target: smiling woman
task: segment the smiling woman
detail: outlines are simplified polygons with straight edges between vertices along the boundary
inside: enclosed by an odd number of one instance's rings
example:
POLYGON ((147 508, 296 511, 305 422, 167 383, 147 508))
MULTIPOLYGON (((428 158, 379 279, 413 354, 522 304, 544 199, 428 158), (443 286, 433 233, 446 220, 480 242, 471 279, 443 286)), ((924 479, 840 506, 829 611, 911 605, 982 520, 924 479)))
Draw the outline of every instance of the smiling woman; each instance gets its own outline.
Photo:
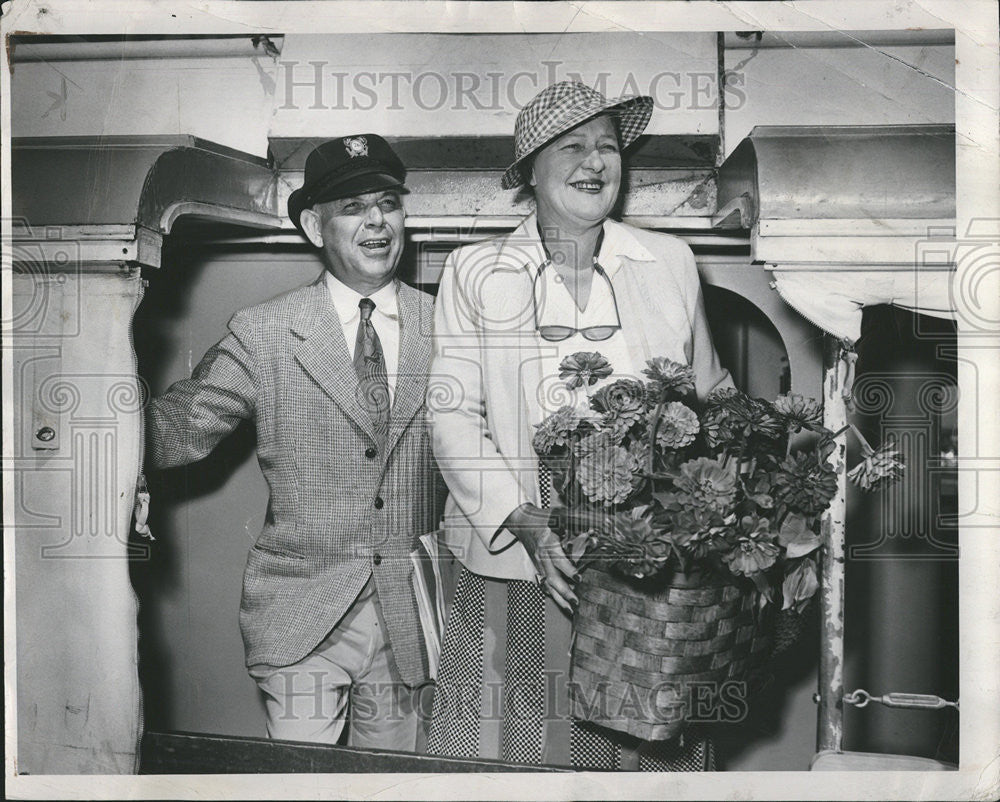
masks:
POLYGON ((510 235, 458 249, 449 256, 442 275, 435 317, 432 381, 456 389, 449 400, 431 408, 435 456, 451 494, 445 510, 445 541, 463 567, 444 639, 428 749, 435 754, 610 769, 701 770, 712 768, 711 744, 691 731, 686 741, 639 741, 569 717, 569 657, 577 573, 548 524, 550 509, 559 502, 551 478, 539 469, 531 444, 535 424, 557 411, 588 404, 590 392, 621 379, 636 378, 647 359, 659 355, 692 366, 698 396, 732 383, 715 354, 705 319, 698 276, 691 250, 678 238, 633 228, 610 220, 622 183, 622 152, 639 136, 650 118, 653 100, 647 97, 609 99, 581 83, 563 82, 546 88, 517 115, 514 164, 503 174, 503 187, 531 186, 537 209, 510 235), (604 365, 581 385, 566 390, 561 380, 564 365, 581 362, 604 365))
POLYGON ((530 182, 535 194, 538 223, 548 255, 556 273, 581 311, 587 307, 594 270, 591 264, 603 223, 616 204, 621 184, 621 159, 616 128, 612 116, 602 115, 581 124, 541 149, 532 161, 530 182))
POLYGON ((603 222, 609 215, 617 199, 621 181, 621 157, 619 151, 618 136, 612 116, 603 115, 583 123, 539 151, 532 164, 530 184, 535 190, 539 217, 543 225, 550 223, 570 231, 585 230, 603 222))

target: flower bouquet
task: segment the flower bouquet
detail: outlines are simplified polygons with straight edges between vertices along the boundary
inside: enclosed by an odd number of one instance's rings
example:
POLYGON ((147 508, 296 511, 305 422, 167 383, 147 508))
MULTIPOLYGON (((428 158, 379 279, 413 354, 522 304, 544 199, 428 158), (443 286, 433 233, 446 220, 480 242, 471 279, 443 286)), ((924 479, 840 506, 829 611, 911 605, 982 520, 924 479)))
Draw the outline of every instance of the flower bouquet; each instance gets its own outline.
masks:
MULTIPOLYGON (((822 410, 816 400, 785 393, 771 403, 730 388, 713 391, 702 404, 695 399, 692 369, 661 357, 648 361, 643 380, 624 378, 590 389, 612 375, 613 367, 598 353, 580 353, 563 359, 559 374, 569 388, 587 388, 587 404, 562 407, 538 425, 533 441, 542 474, 547 471, 561 503, 553 505, 550 523, 581 572, 572 664, 571 701, 574 715, 647 739, 674 738, 689 717, 692 688, 700 684, 699 693, 725 693, 721 684, 747 675, 767 650, 766 612, 774 607, 801 613, 818 588, 819 520, 837 491, 837 473, 828 463, 836 435, 821 424, 822 410)), ((892 446, 874 449, 862 440, 865 460, 848 475, 867 491, 899 477, 903 466, 892 446)))

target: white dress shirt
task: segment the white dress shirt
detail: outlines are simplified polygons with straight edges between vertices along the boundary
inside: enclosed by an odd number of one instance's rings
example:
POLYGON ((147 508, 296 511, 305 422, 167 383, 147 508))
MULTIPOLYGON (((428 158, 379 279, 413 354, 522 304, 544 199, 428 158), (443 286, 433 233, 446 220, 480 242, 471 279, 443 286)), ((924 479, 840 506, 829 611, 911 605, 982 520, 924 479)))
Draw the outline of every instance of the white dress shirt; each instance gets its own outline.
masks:
POLYGON ((368 296, 363 296, 337 279, 330 271, 325 271, 324 276, 335 309, 341 323, 349 355, 353 361, 360 315, 359 303, 362 298, 367 297, 374 302, 375 308, 372 313, 371 321, 381 344, 386 366, 390 403, 394 398, 394 394, 399 362, 400 324, 397 297, 397 282, 393 281, 368 296))

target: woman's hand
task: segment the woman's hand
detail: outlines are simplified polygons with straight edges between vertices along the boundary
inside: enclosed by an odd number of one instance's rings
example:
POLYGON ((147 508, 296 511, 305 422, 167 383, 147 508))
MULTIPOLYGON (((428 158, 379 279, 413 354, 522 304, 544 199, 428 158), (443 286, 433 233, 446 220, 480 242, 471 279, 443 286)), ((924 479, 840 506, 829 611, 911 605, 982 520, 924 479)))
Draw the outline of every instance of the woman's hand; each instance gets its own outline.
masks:
POLYGON ((548 512, 530 503, 525 503, 512 512, 503 524, 525 547, 538 575, 540 583, 558 605, 568 612, 572 612, 578 600, 570 585, 578 576, 575 568, 564 552, 557 536, 548 526, 548 512))

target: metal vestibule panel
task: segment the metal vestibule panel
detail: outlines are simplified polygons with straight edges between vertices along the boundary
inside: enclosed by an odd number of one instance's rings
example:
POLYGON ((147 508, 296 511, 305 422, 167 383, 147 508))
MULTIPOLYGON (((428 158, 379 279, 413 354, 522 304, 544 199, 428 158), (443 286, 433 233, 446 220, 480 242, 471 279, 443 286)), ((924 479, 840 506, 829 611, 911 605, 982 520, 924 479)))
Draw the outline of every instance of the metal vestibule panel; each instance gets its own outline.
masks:
POLYGON ((40 269, 83 270, 105 269, 122 264, 158 267, 163 236, 169 234, 176 219, 184 214, 259 229, 278 229, 283 219, 277 210, 277 176, 264 160, 189 135, 34 138, 15 138, 12 142, 13 239, 22 252, 45 263, 40 269))
MULTIPOLYGON (((522 190, 500 190, 500 179, 513 157, 513 138, 508 136, 440 136, 428 137, 387 137, 407 168, 407 229, 452 231, 478 238, 513 228, 534 208, 529 193, 522 190)), ((719 145, 718 135, 652 135, 642 137, 629 151, 629 167, 621 211, 625 220, 645 227, 705 227, 715 206, 715 158, 719 145)), ((284 209, 289 192, 301 185, 306 156, 323 139, 272 136, 269 141, 269 154, 280 176, 278 207, 284 209)))
POLYGON ((262 160, 186 136, 15 140, 13 150, 13 313, 5 329, 14 371, 14 577, 17 612, 17 673, 18 772, 34 774, 125 773, 136 772, 142 717, 137 667, 137 601, 129 580, 129 559, 145 559, 142 543, 130 542, 133 509, 142 459, 142 401, 132 337, 132 319, 144 291, 139 266, 159 266, 161 241, 181 214, 260 228, 277 228, 275 174, 262 160))
POLYGON ((136 270, 117 274, 13 275, 14 333, 9 357, 13 363, 15 508, 14 515, 17 658, 18 771, 24 773, 128 773, 133 771, 142 715, 137 671, 136 601, 129 578, 129 544, 133 499, 141 456, 141 402, 130 338, 131 316, 141 297, 141 280, 136 270))
POLYGON ((955 138, 953 126, 931 126, 757 127, 731 154, 719 171, 716 227, 750 229, 751 258, 773 269, 776 289, 791 305, 817 325, 841 339, 858 340, 862 306, 888 302, 925 314, 953 318, 951 290, 955 228, 955 138), (852 275, 845 283, 842 274, 852 275))

